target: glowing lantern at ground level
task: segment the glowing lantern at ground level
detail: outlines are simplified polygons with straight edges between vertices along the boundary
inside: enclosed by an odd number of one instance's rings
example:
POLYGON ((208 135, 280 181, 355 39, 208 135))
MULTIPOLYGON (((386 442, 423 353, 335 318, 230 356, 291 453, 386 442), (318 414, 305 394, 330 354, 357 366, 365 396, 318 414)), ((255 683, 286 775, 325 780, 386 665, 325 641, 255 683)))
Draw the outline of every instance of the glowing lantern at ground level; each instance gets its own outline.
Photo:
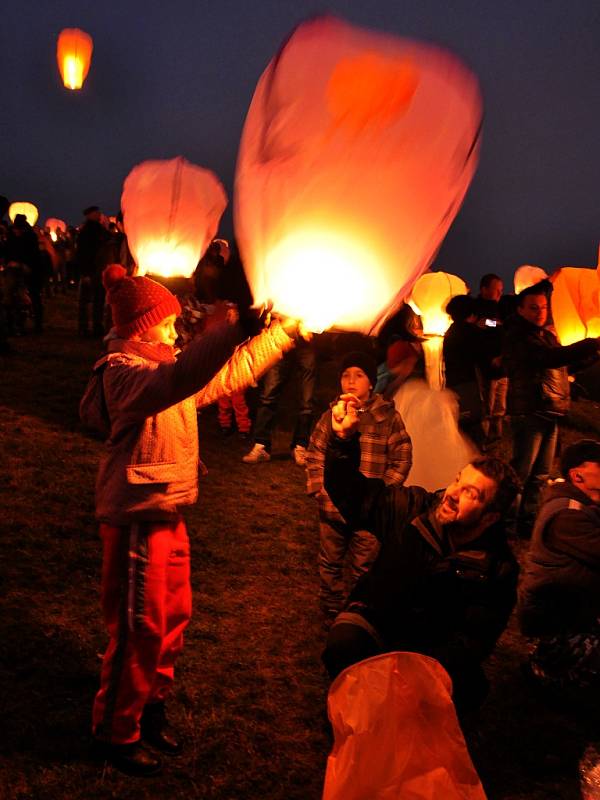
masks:
POLYGON ((74 90, 80 89, 87 76, 90 67, 93 45, 91 36, 80 29, 63 29, 59 35, 57 43, 57 60, 60 73, 65 87, 74 90))
POLYGON ((164 278, 189 277, 193 274, 200 259, 216 233, 220 219, 227 203, 227 197, 221 184, 212 172, 178 157, 171 160, 143 162, 131 171, 124 182, 121 204, 124 226, 130 250, 138 267, 138 275, 150 274, 164 278))
POLYGON ((481 119, 481 102, 476 79, 454 56, 433 46, 363 30, 331 17, 320 17, 299 26, 265 70, 257 86, 244 127, 236 171, 235 228, 245 269, 256 304, 271 300, 280 312, 303 318, 310 329, 318 331, 329 326, 372 333, 403 300, 420 274, 427 270, 459 208, 476 167, 481 119))
POLYGON ((18 202, 14 202, 9 206, 8 213, 11 222, 14 222, 17 215, 24 215, 31 226, 35 225, 38 219, 39 213, 37 208, 33 203, 19 201, 18 202))
POLYGON ((57 232, 59 231, 65 233, 67 229, 66 223, 62 220, 55 218, 48 218, 46 222, 44 227, 49 230, 52 241, 57 241, 57 232))
POLYGON ((426 377, 431 388, 438 389, 443 388, 444 381, 442 351, 443 345, 443 337, 451 323, 451 319, 444 309, 453 296, 468 294, 468 288, 462 279, 454 275, 443 272, 430 272, 421 276, 415 284, 407 301, 415 313, 421 317, 423 332, 427 338, 423 345, 425 356, 426 377))
POLYGON ((514 278, 514 288, 515 294, 518 294, 524 290, 544 280, 548 279, 548 275, 542 268, 531 265, 523 265, 515 271, 514 278))
POLYGON ((551 302, 553 323, 559 339, 562 345, 568 345, 587 337, 600 337, 600 290, 599 269, 579 267, 566 267, 558 270, 550 277, 553 287, 551 302))

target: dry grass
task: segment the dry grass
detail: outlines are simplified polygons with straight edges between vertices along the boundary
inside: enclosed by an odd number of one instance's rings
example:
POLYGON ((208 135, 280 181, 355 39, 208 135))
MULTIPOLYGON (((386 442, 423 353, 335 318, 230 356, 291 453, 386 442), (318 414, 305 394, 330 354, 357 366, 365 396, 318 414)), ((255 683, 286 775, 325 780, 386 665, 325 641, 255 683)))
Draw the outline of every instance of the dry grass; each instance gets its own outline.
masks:
MULTIPOLYGON (((48 333, 42 338, 26 337, 15 342, 17 354, 2 360, 0 439, 4 456, 0 467, 2 616, 2 647, 0 651, 0 752, 0 792, 6 800, 114 798, 247 798, 251 800, 318 800, 330 741, 325 712, 327 682, 320 664, 323 636, 318 619, 316 562, 318 539, 315 507, 304 495, 303 473, 286 456, 286 433, 275 442, 279 457, 253 468, 241 463, 244 446, 236 440, 219 441, 214 414, 209 410, 201 424, 202 454, 211 471, 201 484, 201 502, 188 515, 193 551, 194 616, 179 667, 171 716, 187 737, 186 753, 170 762, 163 775, 148 781, 130 779, 109 768, 104 772, 89 759, 89 713, 106 638, 98 614, 98 583, 101 552, 93 516, 93 483, 101 444, 87 437, 78 426, 77 403, 98 346, 71 337, 76 326, 74 298, 49 300, 48 333)), ((513 624, 488 665, 494 691, 479 717, 469 725, 469 744, 490 798, 510 800, 578 797, 576 766, 588 734, 570 714, 548 708, 524 685, 518 668, 526 649, 513 624)), ((577 405, 574 427, 564 431, 572 439, 582 430, 599 430, 597 407, 586 401, 577 405)), ((330 391, 324 383, 322 402, 330 391)))

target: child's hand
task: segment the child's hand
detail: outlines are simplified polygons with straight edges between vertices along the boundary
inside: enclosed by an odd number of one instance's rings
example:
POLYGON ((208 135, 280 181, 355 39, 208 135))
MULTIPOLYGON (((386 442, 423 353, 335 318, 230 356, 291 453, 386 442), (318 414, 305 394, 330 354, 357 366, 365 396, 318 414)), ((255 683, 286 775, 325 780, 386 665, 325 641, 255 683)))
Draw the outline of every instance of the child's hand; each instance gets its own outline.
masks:
POLYGON ((352 394, 342 394, 332 409, 332 428, 338 437, 345 439, 350 437, 358 430, 359 424, 359 418, 358 411, 360 407, 360 402, 356 396, 352 394))

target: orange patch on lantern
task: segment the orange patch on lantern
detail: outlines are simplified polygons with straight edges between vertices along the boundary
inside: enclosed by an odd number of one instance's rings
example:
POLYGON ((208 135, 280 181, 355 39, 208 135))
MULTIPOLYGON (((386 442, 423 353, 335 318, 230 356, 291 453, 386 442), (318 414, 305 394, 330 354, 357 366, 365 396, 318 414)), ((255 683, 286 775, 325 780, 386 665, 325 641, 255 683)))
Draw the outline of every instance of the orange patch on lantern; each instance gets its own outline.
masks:
POLYGON ((418 71, 410 59, 391 59, 380 56, 375 53, 368 52, 357 57, 341 59, 334 68, 326 89, 328 109, 336 125, 348 127, 357 132, 367 127, 384 127, 389 125, 397 118, 406 113, 419 83, 418 71))

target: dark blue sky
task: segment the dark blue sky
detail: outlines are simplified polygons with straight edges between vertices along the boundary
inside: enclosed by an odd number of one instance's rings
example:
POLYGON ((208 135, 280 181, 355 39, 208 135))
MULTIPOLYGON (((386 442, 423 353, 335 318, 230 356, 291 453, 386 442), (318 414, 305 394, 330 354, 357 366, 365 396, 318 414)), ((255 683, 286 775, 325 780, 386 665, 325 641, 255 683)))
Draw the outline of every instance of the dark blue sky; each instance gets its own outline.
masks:
MULTIPOLYGON (((54 215, 78 224, 83 206, 98 203, 108 214, 117 211, 123 178, 141 160, 181 155, 218 173, 231 198, 237 146, 245 116, 257 79, 287 33, 305 17, 319 11, 331 11, 356 24, 443 44, 461 56, 480 78, 486 110, 480 167, 463 207, 437 259, 437 265, 473 281, 486 271, 495 271, 508 278, 520 263, 535 263, 550 269, 559 265, 595 265, 600 232, 600 0, 374 0, 332 0, 324 6, 302 0, 254 0, 169 0, 93 0, 25 0, 4 4, 0 13, 0 194, 37 203, 42 219, 54 215), (56 36, 63 27, 81 27, 94 37, 92 70, 81 93, 63 89, 55 59, 56 36)), ((224 218, 224 233, 230 233, 231 217, 224 218)))

